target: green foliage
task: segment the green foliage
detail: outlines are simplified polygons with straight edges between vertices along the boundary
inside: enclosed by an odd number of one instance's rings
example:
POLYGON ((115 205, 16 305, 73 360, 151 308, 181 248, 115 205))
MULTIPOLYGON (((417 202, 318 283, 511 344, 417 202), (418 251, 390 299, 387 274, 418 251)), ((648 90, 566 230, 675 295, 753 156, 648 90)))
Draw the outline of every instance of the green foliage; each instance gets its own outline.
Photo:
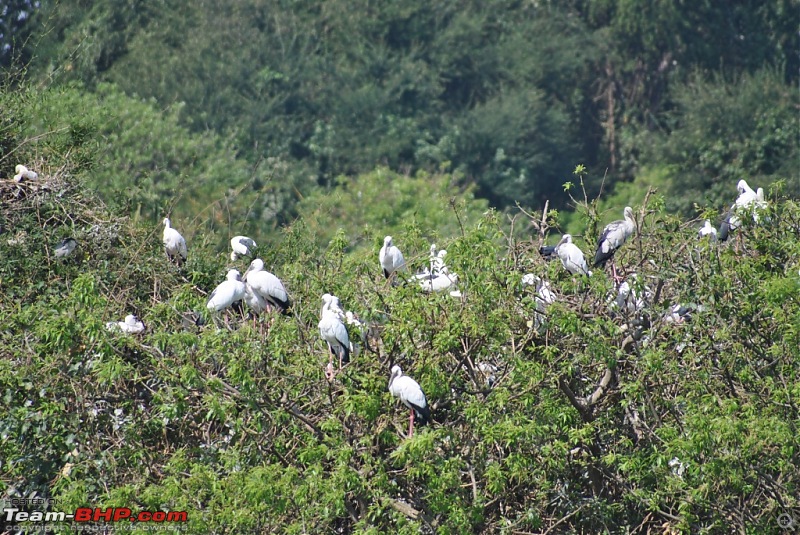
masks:
POLYGON ((771 183, 782 179, 787 181, 788 194, 800 195, 800 178, 798 174, 800 125, 797 120, 797 111, 800 101, 797 91, 783 83, 780 73, 773 70, 762 70, 753 75, 742 75, 733 85, 720 78, 708 79, 698 76, 691 84, 675 91, 679 108, 672 118, 675 124, 668 134, 654 136, 646 141, 646 162, 655 162, 669 171, 668 208, 686 214, 691 213, 694 204, 711 204, 726 210, 736 198, 736 183, 743 178, 755 189, 760 186, 767 190, 771 183))
MULTIPOLYGON (((270 156, 290 164, 289 178, 306 194, 308 176, 329 187, 337 176, 367 173, 380 163, 393 169, 434 170, 447 163, 480 185, 481 193, 500 206, 512 205, 516 199, 531 205, 547 195, 559 197, 558 181, 571 151, 581 151, 583 161, 592 161, 590 137, 603 135, 592 123, 592 89, 586 85, 597 48, 577 19, 558 9, 539 10, 510 1, 489 7, 477 2, 421 2, 413 0, 379 8, 366 1, 266 5, 250 0, 223 6, 205 1, 186 6, 170 0, 149 3, 146 9, 133 9, 118 2, 46 2, 39 16, 50 31, 44 36, 36 72, 56 73, 56 80, 78 79, 91 88, 109 80, 128 94, 155 98, 164 108, 186 103, 179 116, 196 134, 211 130, 235 137, 238 152, 254 163, 270 156), (553 44, 543 48, 532 46, 539 41, 553 44)), ((294 191, 287 187, 278 204, 292 205, 294 191)))
POLYGON ((0 490, 2 497, 56 497, 64 510, 87 505, 188 511, 189 532, 229 533, 770 532, 785 511, 800 519, 797 425, 800 390, 800 208, 796 200, 796 56, 793 51, 796 15, 787 2, 733 2, 724 9, 709 3, 616 1, 530 2, 254 2, 104 2, 64 0, 43 3, 31 79, 0 89, 0 490), (615 255, 615 266, 650 303, 640 314, 611 307, 617 286, 601 268, 590 277, 568 276, 558 261, 544 263, 516 216, 513 227, 474 192, 499 205, 573 202, 575 214, 551 213, 589 257, 602 225, 633 205, 638 231, 615 255), (229 327, 217 328, 204 306, 232 263, 218 248, 239 232, 256 237, 266 266, 283 280, 294 302, 292 316, 223 314, 229 327), (769 188, 769 205, 758 226, 748 216, 725 244, 696 241, 697 221, 684 221, 672 212, 727 208, 741 176, 769 188), (445 247, 462 296, 423 292, 412 280, 391 285, 381 275, 375 253, 387 233, 402 247, 412 272, 428 265, 429 242, 445 247), (333 292, 367 324, 349 331, 359 353, 329 382, 323 373, 330 354, 318 334, 320 295, 333 292), (387 392, 388 371, 395 362, 422 385, 432 408, 433 422, 406 438, 408 411, 387 392), (189 240, 189 260, 180 270, 168 263, 161 245, 160 217, 170 214, 189 240), (546 278, 558 300, 546 308, 522 279, 526 272, 546 278), (105 326, 135 312, 147 327, 132 337, 105 326), (9 181, 15 163, 25 163, 41 174, 40 181, 9 181), (54 245, 68 235, 80 241, 75 255, 56 259, 54 245), (692 306, 691 322, 666 320, 675 303, 692 306), (495 366, 490 382, 481 365, 495 366))
POLYGON ((700 191, 718 204, 725 176, 716 170, 725 167, 771 175, 791 169, 796 133, 789 122, 799 69, 795 47, 798 16, 791 0, 765 2, 738 0, 725 4, 663 0, 643 6, 632 0, 583 0, 537 3, 503 0, 495 3, 405 0, 379 5, 363 0, 276 3, 242 0, 224 5, 206 0, 186 4, 172 0, 155 0, 145 6, 123 1, 44 0, 23 30, 33 32, 23 51, 32 63, 15 65, 40 87, 78 80, 91 91, 107 93, 106 82, 166 113, 170 127, 136 122, 122 138, 133 147, 156 145, 172 162, 144 149, 125 155, 136 164, 114 191, 135 193, 129 210, 164 211, 161 191, 169 186, 191 191, 195 212, 205 208, 215 226, 263 227, 292 221, 297 201, 318 186, 331 188, 339 176, 358 176, 383 165, 404 175, 452 169, 496 208, 569 205, 561 185, 572 161, 583 161, 590 171, 585 187, 592 196, 653 169, 673 169, 672 207, 688 214, 700 191), (742 118, 730 128, 713 129, 714 119, 698 103, 729 100, 723 114, 742 118), (747 89, 738 103, 739 85, 766 68, 773 73, 769 91, 747 89), (691 94, 699 79, 714 80, 722 99, 702 83, 699 98, 691 94), (776 110, 763 116, 750 101, 757 94, 759 106, 776 110), (175 130, 179 123, 199 139, 175 130), (160 134, 155 140, 146 127, 160 134))
MULTIPOLYGON (((268 315, 255 320, 229 315, 230 328, 185 324, 182 314, 203 308, 206 295, 223 276, 228 258, 196 239, 184 271, 171 266, 162 254, 159 227, 117 218, 84 190, 76 176, 43 175, 41 189, 32 184, 0 183, 8 232, 0 240, 1 267, 0 334, 0 453, 4 497, 37 495, 58 498, 63 510, 88 505, 188 511, 188 529, 196 533, 289 532, 436 533, 519 531, 624 532, 639 529, 716 533, 771 530, 780 512, 797 511, 798 455, 796 424, 800 330, 800 205, 783 197, 770 204, 761 227, 747 219, 728 245, 695 241, 696 226, 664 213, 662 203, 650 196, 646 211, 636 206, 639 231, 615 256, 619 271, 638 273, 637 291, 656 290, 642 318, 608 308, 615 285, 601 269, 588 279, 573 279, 555 262, 546 265, 529 243, 507 234, 498 213, 461 208, 461 225, 447 226, 435 193, 449 191, 448 175, 387 180, 390 172, 380 169, 338 189, 355 196, 357 187, 381 215, 380 191, 396 206, 422 192, 418 222, 385 221, 415 269, 427 263, 427 235, 446 241, 449 271, 459 274, 462 298, 424 293, 413 283, 390 286, 379 273, 374 247, 350 247, 351 230, 333 230, 334 211, 348 205, 340 199, 330 202, 326 220, 299 219, 264 259, 284 282, 295 304, 293 316, 268 315), (329 352, 317 334, 321 293, 333 292, 368 325, 349 332, 361 351, 328 383, 323 375, 329 352), (406 438, 408 411, 387 392, 388 369, 396 362, 422 385, 432 408, 433 422, 406 438), (548 279, 559 300, 546 308, 543 327, 535 324, 535 290, 520 283, 526 271, 548 279), (148 327, 138 337, 108 331, 104 324, 134 310, 148 327), (52 257, 52 243, 68 233, 80 238, 80 249, 66 260, 52 257), (692 321, 672 324, 663 318, 675 303, 694 304, 692 321), (484 362, 496 366, 492 384, 478 366, 484 362), (324 232, 332 237, 321 255, 317 243, 324 232)), ((597 206, 582 206, 591 223, 597 216, 597 206)), ((374 246, 381 235, 359 238, 374 246)))
MULTIPOLYGON (((364 246, 371 247, 382 242, 384 236, 406 232, 416 227, 432 239, 460 234, 463 227, 476 221, 489 207, 484 200, 475 199, 471 190, 461 191, 457 185, 457 178, 446 173, 429 174, 422 172, 413 177, 402 176, 387 169, 381 168, 353 178, 339 177, 336 188, 329 190, 320 189, 305 197, 297 206, 297 210, 304 223, 315 236, 320 247, 330 247, 341 252, 345 246, 364 246)), ((422 246, 426 255, 428 246, 422 246)))
MULTIPOLYGON (((293 188, 293 184, 284 180, 287 173, 286 166, 275 158, 268 159, 254 169, 236 156, 230 144, 216 136, 192 134, 178 123, 181 104, 164 111, 156 110, 154 102, 145 102, 126 96, 109 84, 100 84, 92 94, 77 85, 51 89, 14 103, 23 106, 15 113, 14 118, 26 117, 18 126, 18 134, 4 139, 19 141, 7 152, 16 152, 24 135, 41 152, 66 154, 80 177, 112 206, 132 214, 134 221, 141 219, 155 224, 168 214, 190 240, 195 229, 220 232, 222 245, 227 248, 226 234, 246 233, 265 244, 274 237, 264 231, 278 224, 277 214, 285 212, 282 191, 293 188)), ((17 154, 12 162, 26 161, 17 154)))

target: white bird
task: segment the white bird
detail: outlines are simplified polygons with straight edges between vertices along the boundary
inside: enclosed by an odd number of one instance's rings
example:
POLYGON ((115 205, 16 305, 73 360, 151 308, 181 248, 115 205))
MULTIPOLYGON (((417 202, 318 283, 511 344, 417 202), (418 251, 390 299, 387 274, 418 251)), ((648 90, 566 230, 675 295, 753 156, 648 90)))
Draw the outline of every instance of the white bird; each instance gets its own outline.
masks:
MULTIPOLYGON (((751 208, 759 200, 757 192, 752 190, 745 180, 741 179, 737 185, 738 197, 728 212, 724 215, 722 223, 718 231, 717 236, 720 241, 726 241, 730 232, 740 227, 741 222, 737 214, 751 208)), ((755 214, 753 218, 757 221, 755 214)), ((763 198, 763 189, 762 191, 762 200, 763 198)))
POLYGON ((556 296, 553 292, 549 283, 533 273, 524 274, 522 281, 525 286, 535 286, 536 292, 534 299, 535 308, 534 313, 534 325, 537 329, 545 325, 546 321, 545 313, 547 306, 556 301, 556 296))
POLYGON ((126 316, 124 321, 116 322, 107 322, 105 327, 109 330, 114 331, 118 330, 128 334, 138 334, 144 331, 144 325, 133 313, 126 316))
POLYGON ((563 234, 561 241, 556 245, 555 252, 565 269, 572 274, 591 275, 591 271, 589 271, 588 266, 583 253, 572 241, 572 236, 569 234, 563 234))
POLYGON ((262 259, 258 258, 252 261, 243 278, 249 286, 272 306, 280 310, 282 314, 290 314, 291 301, 285 288, 281 280, 269 271, 264 270, 264 264, 262 259))
POLYGON ((361 328, 365 326, 365 325, 353 312, 349 310, 345 312, 345 323, 354 327, 361 328))
POLYGON ((349 362, 350 352, 350 342, 348 333, 344 324, 339 318, 338 312, 332 308, 334 297, 330 294, 325 293, 322 297, 323 305, 321 311, 321 318, 318 325, 321 338, 327 342, 330 353, 330 358, 328 366, 328 379, 332 380, 333 356, 336 355, 339 360, 339 367, 341 368, 343 364, 349 362))
POLYGON ((756 199, 753 203, 753 218, 755 223, 759 223, 760 217, 759 212, 767 208, 767 203, 764 196, 764 189, 759 187, 756 192, 756 199))
POLYGON ((379 253, 379 259, 384 275, 387 279, 396 271, 405 271, 406 267, 403 255, 399 249, 392 242, 392 237, 387 235, 384 239, 384 244, 379 253))
POLYGON ((418 383, 413 379, 403 374, 401 369, 397 364, 391 368, 391 376, 389 382, 388 389, 392 396, 399 398, 402 403, 410 410, 409 437, 413 436, 413 430, 415 414, 421 426, 430 421, 430 410, 424 392, 418 383))
MULTIPOLYGON (((328 309, 334 312, 338 320, 346 325, 358 330, 362 341, 364 341, 365 333, 364 328, 366 325, 360 320, 356 314, 349 310, 345 311, 340 299, 334 295, 325 293, 323 296, 323 303, 328 298, 325 296, 330 296, 330 302, 328 305, 328 309)), ((349 346, 351 356, 357 356, 360 352, 360 346, 351 340, 349 346)))
POLYGON ((645 286, 642 290, 644 295, 640 295, 638 287, 638 277, 634 272, 629 278, 630 283, 627 281, 622 282, 619 286, 617 295, 612 303, 612 307, 631 315, 644 309, 652 297, 652 292, 645 286))
POLYGON ((57 258, 70 256, 76 248, 78 244, 74 238, 69 237, 60 241, 57 245, 55 249, 55 255, 57 258))
POLYGON ((424 271, 428 271, 429 275, 433 275, 435 272, 435 265, 437 257, 437 247, 435 243, 430 244, 429 261, 429 266, 424 271))
POLYGON ((254 290, 250 284, 245 283, 245 293, 243 298, 247 306, 257 315, 261 313, 268 308, 269 304, 258 292, 254 290))
POLYGON ((179 266, 183 264, 187 257, 187 248, 186 243, 182 235, 175 229, 171 227, 170 219, 166 217, 163 221, 164 226, 163 237, 163 241, 166 253, 169 259, 174 262, 179 266))
POLYGON ((444 261, 445 256, 447 255, 447 251, 444 249, 440 249, 437 253, 432 263, 432 272, 434 276, 444 274, 448 274, 449 271, 444 261))
POLYGON ((232 250, 230 257, 232 261, 236 261, 239 256, 251 256, 254 250, 257 246, 256 242, 252 239, 248 237, 239 235, 232 238, 230 242, 232 250))
MULTIPOLYGON (((594 266, 603 266, 626 241, 636 229, 632 208, 628 206, 623 211, 624 219, 611 222, 605 227, 598 240, 596 253, 594 260, 594 266)), ((615 280, 617 278, 615 266, 612 261, 612 269, 615 280)))
POLYGON ((674 475, 680 478, 684 475, 686 468, 686 464, 680 461, 677 457, 673 457, 668 464, 672 471, 674 475))
POLYGON ((536 287, 537 291, 536 299, 537 309, 543 312, 545 307, 555 302, 556 301, 556 297, 551 288, 550 283, 537 277, 536 287))
MULTIPOLYGON (((265 310, 269 309, 270 306, 266 299, 265 299, 247 283, 245 283, 245 293, 243 299, 248 308, 252 311, 254 326, 257 321, 257 317, 261 315, 265 310)), ((264 327, 262 323, 259 327, 259 331, 263 337, 264 334, 264 327)))
POLYGON ((14 177, 15 182, 19 182, 23 179, 31 180, 35 180, 38 178, 38 174, 34 171, 30 170, 25 166, 21 164, 17 164, 15 168, 16 175, 14 177))
POLYGON ((456 286, 458 282, 458 275, 454 273, 452 274, 443 273, 431 279, 424 279, 420 280, 421 289, 425 292, 437 292, 450 289, 456 286))
POLYGON ((532 273, 523 275, 522 282, 524 286, 535 286, 537 293, 536 299, 538 308, 539 301, 544 304, 552 304, 557 299, 551 288, 549 282, 545 281, 540 277, 532 273))
POLYGON ((234 269, 227 271, 226 280, 219 284, 211 294, 207 303, 207 310, 214 312, 219 312, 229 307, 244 298, 246 290, 245 283, 241 281, 241 276, 239 270, 234 269))
POLYGON ((482 374, 486 382, 487 386, 493 387, 496 380, 497 367, 490 363, 486 362, 480 362, 477 366, 478 371, 482 374))
POLYGON ((703 227, 699 229, 698 234, 699 238, 709 237, 710 241, 716 241, 717 234, 717 230, 712 226, 710 220, 706 219, 703 227))

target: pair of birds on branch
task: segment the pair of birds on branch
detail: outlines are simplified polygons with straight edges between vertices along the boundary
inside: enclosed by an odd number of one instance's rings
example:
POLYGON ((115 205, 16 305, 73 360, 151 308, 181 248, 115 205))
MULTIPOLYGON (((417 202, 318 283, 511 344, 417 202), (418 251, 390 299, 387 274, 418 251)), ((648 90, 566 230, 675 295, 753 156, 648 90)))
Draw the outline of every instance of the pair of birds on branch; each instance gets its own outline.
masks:
POLYGON ((714 241, 726 241, 729 237, 731 231, 738 229, 741 225, 741 221, 739 217, 750 212, 755 223, 760 223, 760 216, 759 212, 766 208, 767 204, 764 194, 764 190, 760 187, 755 191, 750 187, 746 181, 742 179, 737 184, 737 190, 739 194, 736 200, 724 215, 721 223, 719 229, 715 229, 712 225, 710 220, 706 219, 703 227, 699 228, 698 235, 701 238, 708 238, 714 241))
POLYGON ((207 304, 207 309, 212 312, 220 312, 243 300, 255 314, 259 314, 269 309, 277 309, 283 314, 288 314, 291 307, 291 301, 281 280, 272 273, 264 269, 264 263, 262 259, 256 258, 251 263, 243 277, 237 269, 229 270, 224 281, 217 286, 210 295, 207 304))
MULTIPOLYGON (((461 293, 457 288, 459 278, 457 274, 450 272, 444 261, 447 251, 443 249, 437 251, 436 244, 431 244, 429 263, 422 271, 412 276, 407 282, 418 283, 421 289, 427 293, 451 290, 450 295, 454 297, 461 297, 461 293)), ((383 246, 379 252, 379 261, 385 278, 394 282, 398 273, 405 272, 407 268, 403 254, 398 247, 394 244, 391 236, 385 236, 383 246)))
MULTIPOLYGON (((167 256, 174 263, 181 267, 187 258, 188 252, 186 242, 183 236, 176 229, 171 226, 171 222, 169 218, 165 218, 163 221, 164 228, 163 233, 163 242, 167 256)), ((232 251, 230 257, 232 261, 236 261, 239 256, 251 256, 257 246, 256 242, 252 239, 248 237, 239 235, 232 238, 230 242, 232 251)))
MULTIPOLYGON (((635 231, 636 225, 631 207, 625 207, 622 220, 614 221, 605 226, 598 239, 593 265, 595 267, 601 267, 611 260, 616 252, 635 231)), ((557 256, 566 270, 572 274, 592 276, 582 250, 573 243, 571 234, 564 234, 558 244, 554 246, 540 246, 540 253, 546 257, 557 256)), ((613 278, 617 279, 616 269, 612 261, 613 278)))

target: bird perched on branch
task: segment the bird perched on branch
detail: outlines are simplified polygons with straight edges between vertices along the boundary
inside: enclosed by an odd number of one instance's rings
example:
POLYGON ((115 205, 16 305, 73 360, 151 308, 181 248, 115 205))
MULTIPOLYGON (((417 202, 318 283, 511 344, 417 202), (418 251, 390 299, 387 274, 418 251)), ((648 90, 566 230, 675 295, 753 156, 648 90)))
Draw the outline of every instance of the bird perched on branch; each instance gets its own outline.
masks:
POLYGON ((326 372, 326 375, 329 381, 333 379, 334 374, 333 369, 333 355, 337 356, 339 363, 339 369, 345 363, 349 362, 350 354, 350 342, 348 333, 344 324, 339 318, 340 307, 337 311, 334 302, 334 296, 327 293, 322 296, 323 305, 320 313, 321 318, 318 326, 321 338, 327 342, 330 354, 330 358, 326 372))
POLYGON ((704 223, 704 226, 699 229, 698 233, 698 237, 702 239, 703 238, 708 237, 712 241, 716 241, 717 237, 717 231, 711 224, 710 220, 706 219, 704 223))
POLYGON ((379 259, 385 278, 388 279, 397 271, 404 271, 406 268, 404 257, 398 247, 393 244, 391 235, 384 238, 384 244, 379 253, 379 259))
MULTIPOLYGON (((759 203, 759 198, 758 193, 751 188, 743 178, 737 184, 737 190, 739 194, 735 202, 725 214, 717 234, 718 241, 726 241, 731 231, 738 229, 741 225, 741 221, 736 213, 742 213, 752 208, 754 212, 753 215, 755 221, 758 222, 758 217, 755 212, 755 208, 759 203)), ((763 189, 759 188, 761 191, 761 200, 763 203, 763 189)))
POLYGON ((55 257, 60 258, 66 257, 72 254, 77 247, 78 243, 74 238, 69 237, 60 241, 57 245, 55 249, 55 257))
POLYGON ((182 235, 175 229, 171 227, 171 223, 169 217, 163 220, 164 227, 163 236, 163 242, 168 259, 180 267, 184 263, 187 257, 187 248, 186 243, 182 235))
POLYGON ((232 238, 230 242, 232 250, 230 257, 232 261, 236 261, 239 256, 251 256, 257 246, 256 242, 252 239, 248 237, 239 235, 232 238))
POLYGON ((290 314, 291 301, 285 288, 281 280, 271 272, 265 270, 263 260, 259 258, 252 261, 243 278, 247 285, 270 305, 278 310, 283 314, 290 314))
POLYGON ((572 241, 572 236, 569 234, 563 234, 561 241, 555 246, 555 252, 565 269, 572 274, 591 275, 583 253, 572 241))
MULTIPOLYGON (((598 240, 597 248, 594 260, 594 266, 604 266, 606 262, 612 258, 616 252, 634 232, 636 228, 632 208, 628 206, 623 211, 624 219, 611 222, 605 227, 598 240)), ((612 270, 614 278, 617 279, 616 270, 612 260, 612 270)))
POLYGON ((244 298, 246 290, 245 285, 241 280, 240 272, 235 269, 227 271, 226 280, 219 284, 211 294, 207 303, 207 309, 212 312, 216 313, 224 310, 232 306, 244 298))
POLYGON ((413 431, 415 415, 420 425, 426 424, 430 419, 430 410, 424 392, 418 383, 413 379, 403 374, 401 369, 397 364, 391 368, 391 376, 389 382, 388 389, 392 396, 399 398, 402 403, 410 409, 409 431, 408 436, 413 436, 413 431))
POLYGON ((138 334, 144 331, 145 328, 143 323, 133 314, 130 314, 126 316, 124 321, 116 322, 106 322, 106 328, 111 331, 120 331, 127 334, 138 334))

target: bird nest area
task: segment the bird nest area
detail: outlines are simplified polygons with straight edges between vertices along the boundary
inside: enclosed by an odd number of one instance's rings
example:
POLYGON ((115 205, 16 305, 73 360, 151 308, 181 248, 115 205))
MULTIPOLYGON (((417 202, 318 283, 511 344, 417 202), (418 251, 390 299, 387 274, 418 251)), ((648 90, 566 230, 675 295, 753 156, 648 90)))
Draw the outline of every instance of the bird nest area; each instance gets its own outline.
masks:
POLYGON ((50 169, 42 162, 32 162, 31 169, 40 169, 38 179, 20 179, 0 179, 0 206, 1 210, 0 229, 9 246, 21 246, 32 243, 37 243, 44 248, 48 258, 53 260, 50 248, 56 238, 74 237, 83 243, 101 248, 118 243, 121 225, 126 218, 114 217, 96 196, 84 194, 82 187, 66 168, 50 169), (41 237, 32 236, 41 228, 41 237))

